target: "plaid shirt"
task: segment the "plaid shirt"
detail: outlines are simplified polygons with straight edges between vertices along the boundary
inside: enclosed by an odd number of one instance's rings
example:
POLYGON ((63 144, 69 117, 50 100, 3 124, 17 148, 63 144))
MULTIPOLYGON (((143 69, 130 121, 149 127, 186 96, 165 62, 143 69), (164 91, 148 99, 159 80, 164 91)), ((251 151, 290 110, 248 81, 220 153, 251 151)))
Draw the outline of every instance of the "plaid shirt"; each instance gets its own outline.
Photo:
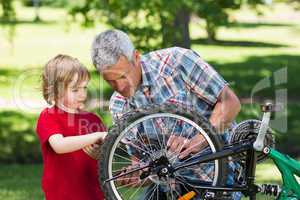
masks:
MULTIPOLYGON (((193 50, 176 47, 171 48, 154 51, 141 56, 142 82, 133 96, 129 98, 125 98, 116 91, 111 98, 109 107, 112 114, 114 122, 126 112, 132 109, 138 108, 152 104, 161 105, 165 103, 170 103, 179 104, 186 108, 194 109, 208 120, 221 92, 228 83, 207 63, 193 50)), ((151 135, 151 130, 155 130, 156 125, 150 124, 144 124, 144 126, 138 128, 147 129, 146 134, 151 135)), ((230 138, 230 133, 227 133, 222 136, 226 144, 230 138)), ((212 173, 212 168, 207 168, 203 174, 205 176, 212 173)), ((229 177, 228 183, 233 185, 233 177, 229 177)), ((183 128, 178 126, 176 132, 180 133, 183 128)), ((239 199, 240 194, 236 193, 234 199, 239 199)), ((234 170, 234 165, 232 165, 230 170, 234 170)))
POLYGON ((113 115, 113 119, 115 120, 125 112, 133 108, 137 108, 151 104, 156 104, 160 105, 166 103, 182 104, 184 107, 191 108, 195 110, 207 118, 209 118, 220 93, 227 83, 221 76, 194 51, 177 47, 173 47, 148 53, 148 54, 141 56, 142 81, 134 96, 128 99, 115 92, 110 101, 110 110, 113 115))

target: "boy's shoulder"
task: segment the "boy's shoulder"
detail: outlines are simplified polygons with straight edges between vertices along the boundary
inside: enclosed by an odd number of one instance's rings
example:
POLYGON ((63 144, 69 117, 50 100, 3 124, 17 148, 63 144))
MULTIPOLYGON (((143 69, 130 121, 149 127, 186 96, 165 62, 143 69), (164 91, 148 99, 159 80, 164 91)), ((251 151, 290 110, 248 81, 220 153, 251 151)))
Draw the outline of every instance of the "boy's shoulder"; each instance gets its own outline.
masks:
POLYGON ((36 128, 38 133, 42 128, 48 127, 46 128, 53 127, 54 127, 61 123, 59 120, 62 119, 57 115, 59 114, 55 108, 56 107, 46 107, 41 111, 36 123, 36 128))
POLYGON ((54 106, 51 106, 44 108, 41 112, 39 116, 41 117, 50 116, 54 116, 60 114, 58 109, 54 106))
POLYGON ((54 106, 52 107, 47 107, 45 108, 41 111, 39 116, 41 117, 44 116, 49 115, 53 115, 55 112, 54 106))

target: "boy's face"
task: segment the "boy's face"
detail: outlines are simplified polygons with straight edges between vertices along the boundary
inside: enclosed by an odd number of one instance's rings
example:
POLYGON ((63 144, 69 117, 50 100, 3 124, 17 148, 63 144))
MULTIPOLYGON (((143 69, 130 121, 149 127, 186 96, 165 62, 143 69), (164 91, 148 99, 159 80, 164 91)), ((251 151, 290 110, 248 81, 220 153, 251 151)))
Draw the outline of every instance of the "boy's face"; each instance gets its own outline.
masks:
POLYGON ((83 81, 77 85, 76 86, 77 77, 74 77, 70 84, 69 83, 65 91, 65 92, 59 102, 63 104, 66 107, 70 109, 78 110, 79 109, 83 109, 87 96, 87 86, 89 81, 87 80, 83 81))

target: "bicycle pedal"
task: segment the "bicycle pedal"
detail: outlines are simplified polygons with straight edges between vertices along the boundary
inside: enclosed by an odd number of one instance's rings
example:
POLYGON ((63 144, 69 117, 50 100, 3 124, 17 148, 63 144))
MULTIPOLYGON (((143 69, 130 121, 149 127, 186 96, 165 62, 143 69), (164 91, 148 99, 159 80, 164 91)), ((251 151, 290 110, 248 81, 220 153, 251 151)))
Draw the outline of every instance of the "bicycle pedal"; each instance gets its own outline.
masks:
POLYGON ((193 191, 191 191, 178 198, 178 200, 191 200, 194 196, 195 198, 196 193, 193 191))

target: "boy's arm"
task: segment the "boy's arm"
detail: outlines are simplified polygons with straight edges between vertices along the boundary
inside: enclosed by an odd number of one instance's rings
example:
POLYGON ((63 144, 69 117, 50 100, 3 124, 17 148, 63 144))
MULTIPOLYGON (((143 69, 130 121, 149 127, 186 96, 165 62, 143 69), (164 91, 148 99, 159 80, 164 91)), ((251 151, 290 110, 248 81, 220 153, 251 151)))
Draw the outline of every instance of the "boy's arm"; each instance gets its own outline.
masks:
POLYGON ((95 143, 99 141, 99 140, 103 141, 108 132, 95 132, 93 133, 84 135, 76 136, 71 136, 65 137, 61 134, 55 134, 49 137, 48 141, 55 152, 59 154, 68 153, 79 150, 87 146, 95 143))

